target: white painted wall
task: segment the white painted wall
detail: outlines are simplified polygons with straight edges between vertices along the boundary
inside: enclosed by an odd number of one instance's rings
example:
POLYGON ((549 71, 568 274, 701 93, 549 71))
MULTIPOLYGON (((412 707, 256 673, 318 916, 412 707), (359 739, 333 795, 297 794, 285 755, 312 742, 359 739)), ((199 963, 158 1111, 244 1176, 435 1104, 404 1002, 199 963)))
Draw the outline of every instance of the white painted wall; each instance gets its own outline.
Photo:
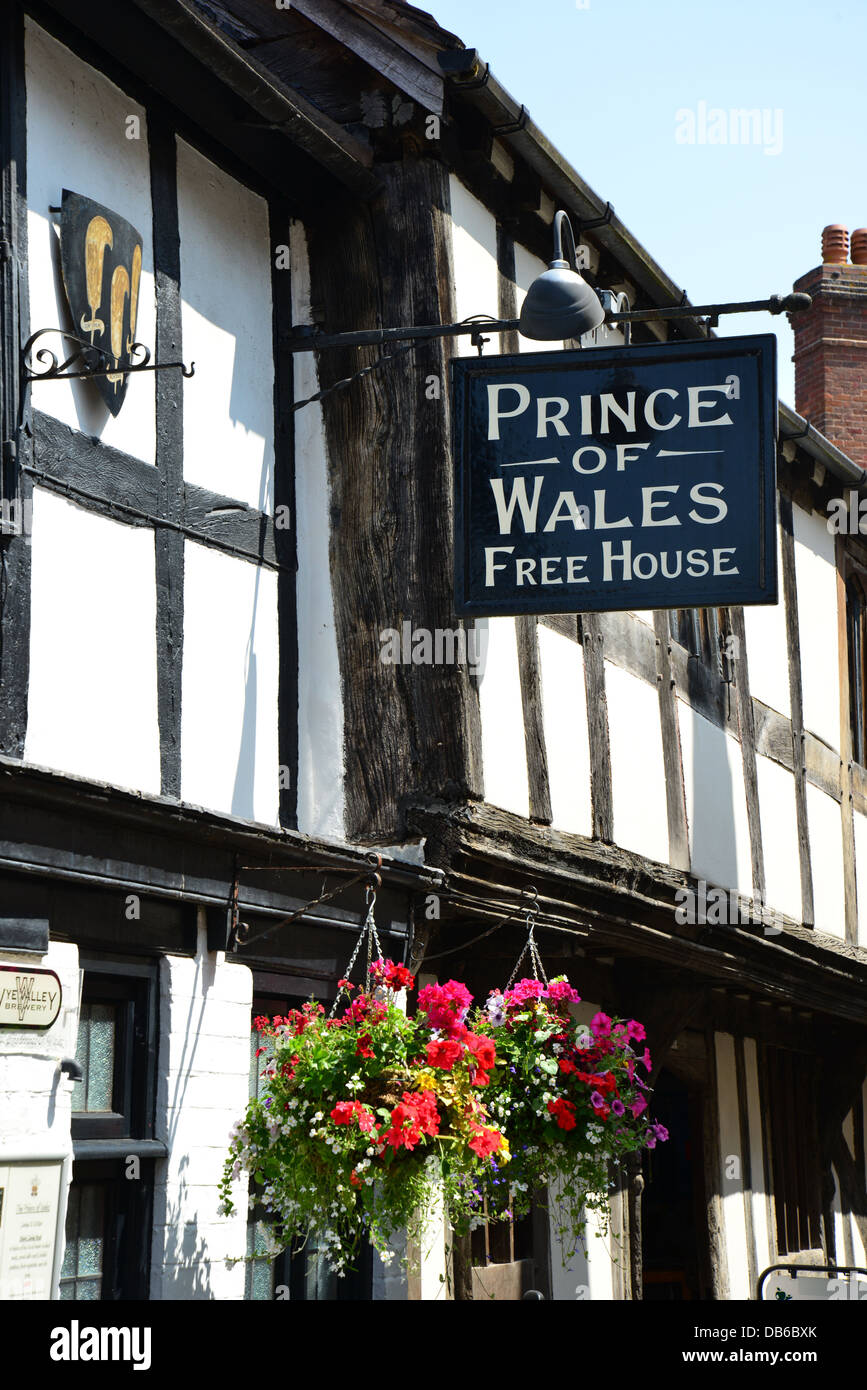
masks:
POLYGON ((544 734, 547 751, 553 827, 590 837, 592 833, 592 814, 590 790, 590 761, 582 645, 539 623, 538 632, 544 734))
POLYGON ((740 745, 737 741, 678 699, 677 704, 685 786, 692 874, 711 883, 752 895, 752 878, 749 832, 740 745))
POLYGON ((769 906, 798 922, 802 921, 802 906, 794 777, 792 773, 764 755, 756 754, 757 778, 766 887, 766 901, 769 906))
POLYGON ((775 1259, 775 1242, 773 1236, 768 1192, 766 1191, 757 1050, 755 1040, 745 1037, 744 1044, 745 1076, 746 1080, 751 1190, 749 1197, 751 1208, 756 1277, 775 1259))
POLYGON ((495 617, 488 619, 477 619, 477 627, 485 625, 488 631, 486 660, 479 686, 485 801, 525 817, 529 817, 529 791, 515 619, 511 617, 495 617))
POLYGON ((764 704, 790 718, 791 706, 789 684, 785 602, 783 592, 780 534, 777 528, 776 537, 779 602, 775 605, 745 606, 744 617, 750 693, 764 704))
POLYGON ((234 1186, 236 1210, 230 1218, 218 1217, 216 1190, 227 1154, 230 1128, 245 1113, 249 1087, 250 1033, 253 977, 247 966, 226 962, 223 952, 208 954, 202 915, 195 958, 164 956, 160 964, 160 1037, 156 1137, 168 1144, 168 1158, 156 1165, 150 1298, 155 1299, 244 1299, 244 1263, 229 1266, 228 1260, 243 1260, 246 1250, 246 1180, 234 1186))
POLYGON ((750 1283, 743 1169, 744 1156, 742 1150, 739 1117, 737 1079, 733 1036, 723 1033, 715 1033, 714 1038, 717 1070, 721 1179, 724 1237, 728 1266, 729 1298, 733 1300, 749 1299, 753 1291, 750 1283), (737 1159, 737 1167, 730 1165, 741 1176, 731 1177, 726 1171, 732 1157, 737 1159))
POLYGON ((796 577, 804 716, 804 726, 836 750, 840 748, 839 664, 837 622, 837 584, 834 536, 829 533, 825 518, 818 514, 809 514, 795 505, 793 509, 796 577))
MULTIPOLYGON (((480 201, 474 197, 455 176, 450 175, 450 186, 455 302, 458 322, 475 314, 485 314, 499 318, 496 219, 480 201)), ((456 339, 458 355, 470 355, 475 353, 468 338, 456 339)), ((493 335, 488 351, 499 351, 500 335, 493 335)))
POLYGON ((277 588, 275 572, 189 541, 185 547, 185 604, 181 734, 182 800, 239 817, 272 824, 278 821, 279 781, 278 760, 278 647, 277 588))
POLYGON ((657 689, 606 660, 605 673, 611 756, 614 839, 621 847, 663 863, 669 859, 669 842, 660 714, 657 689))
POLYGON ((123 525, 82 509, 38 486, 34 491, 33 508, 30 672, 25 760, 110 784, 156 793, 161 789, 157 711, 155 554, 153 530, 123 525))
MULTIPOLYGON (((75 1056, 79 1013, 79 974, 77 945, 52 941, 46 954, 1 952, 0 965, 53 970, 60 979, 62 994, 61 1010, 54 1024, 47 1030, 3 1028, 0 1032, 0 1165, 24 1159, 62 1161, 58 1222, 60 1245, 56 1271, 59 1279, 68 1192, 72 1165, 71 1112, 72 1082, 62 1075, 59 1065, 64 1058, 75 1056)), ((3 984, 14 984, 15 975, 3 975, 3 984)), ((39 1296, 49 1297, 50 1288, 39 1296)))
MULTIPOLYGON (((26 34, 28 246, 31 332, 40 327, 71 327, 60 271, 59 218, 49 213, 49 206, 60 206, 63 188, 100 202, 133 224, 142 236, 142 268, 135 338, 155 350, 155 304, 148 136, 144 108, 27 19, 26 34), (140 119, 140 139, 126 139, 126 118, 132 114, 140 119)), ((155 456, 155 401, 153 373, 129 378, 123 409, 113 418, 93 385, 82 381, 32 384, 33 407, 151 464, 155 456)), ((59 354, 63 351, 62 340, 55 338, 39 342, 59 354)))
MULTIPOLYGON (((321 407, 313 403, 295 415, 295 451, 297 578, 297 631, 299 674, 298 718, 299 724, 299 780, 297 798, 298 829, 305 833, 343 839, 345 802, 344 733, 342 690, 330 568, 330 495, 325 437, 321 407)), ((299 222, 293 222, 291 229, 292 322, 298 324, 311 323, 309 266, 305 230, 299 222)), ((294 398, 301 401, 318 392, 319 385, 314 354, 294 354, 294 398)))
POLYGON ((818 788, 808 782, 806 790, 807 809, 816 929, 841 939, 845 939, 845 915, 843 847, 840 804, 818 788))
POLYGON ((185 362, 196 361, 196 376, 184 381, 184 470, 186 479, 270 513, 273 508, 274 374, 272 336, 271 253, 266 202, 180 139, 177 148, 183 350, 185 362))

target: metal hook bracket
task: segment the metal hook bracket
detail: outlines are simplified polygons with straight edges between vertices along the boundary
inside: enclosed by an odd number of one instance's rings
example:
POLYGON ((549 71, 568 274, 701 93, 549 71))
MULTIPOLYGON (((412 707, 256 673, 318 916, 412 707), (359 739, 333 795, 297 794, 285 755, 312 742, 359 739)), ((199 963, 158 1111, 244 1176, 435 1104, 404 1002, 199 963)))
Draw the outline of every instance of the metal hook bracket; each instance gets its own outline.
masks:
POLYGON ((330 901, 359 883, 366 882, 366 906, 371 913, 377 890, 382 886, 381 868, 382 864, 382 855, 375 852, 370 852, 365 856, 369 867, 360 872, 338 867, 330 868, 326 871, 333 874, 352 874, 352 877, 331 889, 326 889, 323 881, 323 893, 251 937, 249 925, 240 920, 239 904, 240 876, 243 871, 265 871, 289 873, 316 872, 322 865, 281 866, 277 865, 243 865, 236 863, 230 896, 229 950, 236 953, 239 947, 246 947, 303 917, 318 905, 330 901))

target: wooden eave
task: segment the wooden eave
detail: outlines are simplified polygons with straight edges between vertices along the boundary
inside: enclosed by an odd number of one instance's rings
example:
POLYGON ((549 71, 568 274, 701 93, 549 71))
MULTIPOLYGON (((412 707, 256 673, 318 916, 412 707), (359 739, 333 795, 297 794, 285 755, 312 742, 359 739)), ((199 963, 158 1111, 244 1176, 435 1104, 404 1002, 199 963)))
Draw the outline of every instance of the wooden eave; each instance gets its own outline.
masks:
POLYGON ((554 931, 572 933, 582 948, 655 963, 693 976, 698 984, 721 987, 862 1024, 867 1016, 867 950, 790 922, 779 936, 764 936, 760 927, 679 924, 675 921, 676 891, 696 886, 692 876, 608 844, 531 823, 518 816, 483 803, 437 804, 411 806, 407 819, 412 830, 425 836, 426 860, 447 874, 442 899, 456 919, 441 925, 442 945, 458 945, 479 932, 479 900, 486 902, 491 921, 521 905, 520 891, 532 883, 539 893, 539 924, 549 923, 554 931), (458 925, 463 904, 472 904, 475 920, 458 925))

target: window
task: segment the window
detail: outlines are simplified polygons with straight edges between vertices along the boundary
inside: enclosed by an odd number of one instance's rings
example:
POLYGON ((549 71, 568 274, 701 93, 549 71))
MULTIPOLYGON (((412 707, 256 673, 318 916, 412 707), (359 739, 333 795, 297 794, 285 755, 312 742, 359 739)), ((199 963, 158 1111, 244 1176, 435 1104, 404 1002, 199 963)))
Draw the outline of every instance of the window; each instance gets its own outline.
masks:
POLYGON ((156 1014, 157 982, 155 965, 85 961, 76 1056, 84 1076, 73 1087, 72 1103, 73 1171, 66 1218, 66 1243, 60 1281, 61 1299, 86 1301, 148 1298, 154 1160, 166 1150, 152 1138, 156 1071, 156 1014))
POLYGON ((847 626, 850 694, 850 716, 853 760, 862 765, 867 764, 867 703, 864 696, 867 691, 867 588, 861 574, 850 573, 846 585, 847 626))

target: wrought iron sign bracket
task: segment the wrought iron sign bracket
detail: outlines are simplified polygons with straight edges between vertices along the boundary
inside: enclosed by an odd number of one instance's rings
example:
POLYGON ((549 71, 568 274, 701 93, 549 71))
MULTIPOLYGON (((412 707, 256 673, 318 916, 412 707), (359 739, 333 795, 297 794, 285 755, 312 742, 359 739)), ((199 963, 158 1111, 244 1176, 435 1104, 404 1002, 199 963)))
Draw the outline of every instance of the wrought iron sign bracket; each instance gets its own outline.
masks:
POLYGON ((123 377, 144 372, 153 372, 170 369, 180 369, 185 378, 194 376, 195 363, 191 362, 189 368, 182 362, 152 363, 150 350, 142 343, 131 343, 126 356, 117 358, 96 345, 65 330, 57 328, 41 328, 31 335, 21 350, 21 378, 24 385, 33 381, 45 381, 123 377), (35 348, 36 342, 46 334, 56 335, 76 345, 74 350, 62 361, 58 361, 58 355, 47 347, 35 348))
POLYGON ((371 851, 366 856, 368 867, 357 873, 354 868, 328 867, 324 872, 330 874, 353 874, 350 878, 331 890, 324 890, 318 897, 306 903, 290 914, 277 920, 251 937, 249 925, 240 920, 239 898, 241 873, 245 871, 261 871, 287 873, 309 873, 321 870, 321 865, 282 866, 270 865, 236 865, 231 889, 229 935, 227 949, 235 954, 240 947, 248 946, 277 930, 291 924, 320 904, 330 901, 362 881, 375 890, 383 886, 380 871, 382 864, 382 855, 371 851))

